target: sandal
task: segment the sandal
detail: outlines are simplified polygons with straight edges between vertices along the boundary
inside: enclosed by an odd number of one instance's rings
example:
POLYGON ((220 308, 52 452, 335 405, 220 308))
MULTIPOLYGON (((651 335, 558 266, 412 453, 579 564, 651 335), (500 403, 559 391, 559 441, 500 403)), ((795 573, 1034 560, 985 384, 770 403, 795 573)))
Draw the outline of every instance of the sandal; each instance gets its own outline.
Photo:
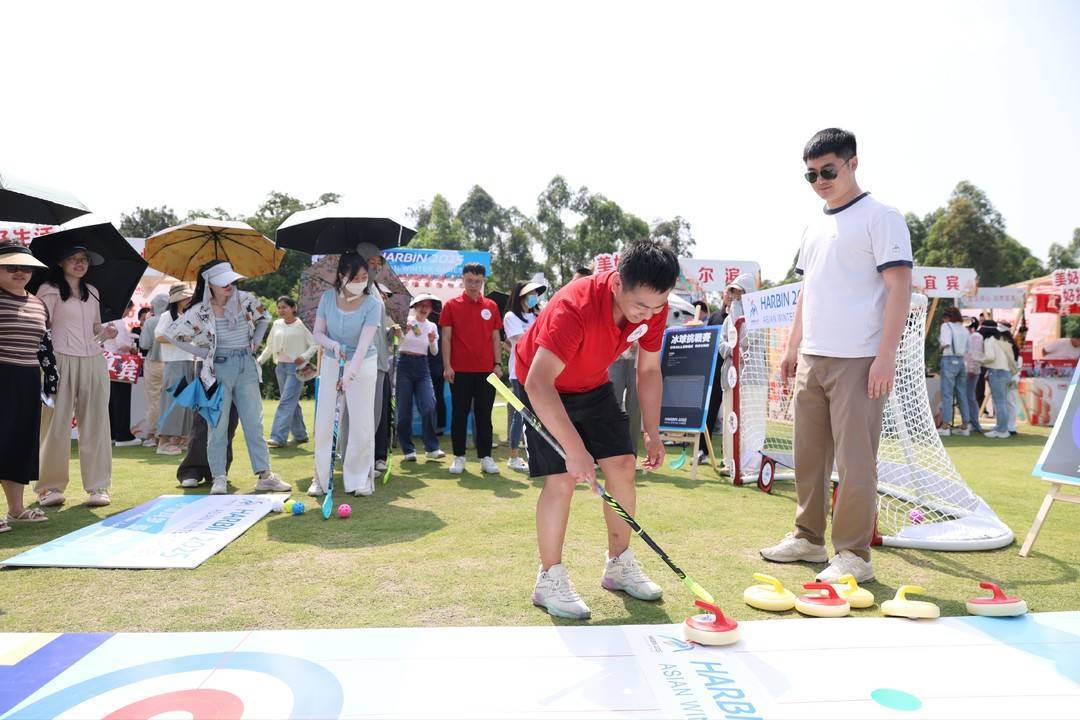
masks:
POLYGON ((0 518, 0 534, 10 531, 12 529, 5 519, 0 518))
POLYGON ((34 523, 48 521, 48 518, 44 512, 37 508, 27 508, 17 516, 7 514, 6 519, 7 523, 20 522, 34 523))
POLYGON ((38 504, 42 507, 46 507, 63 505, 66 501, 65 497, 61 492, 49 489, 39 496, 38 504))

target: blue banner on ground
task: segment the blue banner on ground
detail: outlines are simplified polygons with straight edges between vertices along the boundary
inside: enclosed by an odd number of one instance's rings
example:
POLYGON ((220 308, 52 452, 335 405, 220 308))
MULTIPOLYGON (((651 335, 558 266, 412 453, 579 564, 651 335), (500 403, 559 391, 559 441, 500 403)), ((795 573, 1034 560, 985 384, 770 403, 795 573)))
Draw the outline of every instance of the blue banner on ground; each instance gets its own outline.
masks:
POLYGON ((194 568, 229 544, 271 510, 271 496, 219 496, 193 495, 189 496, 162 496, 3 561, 4 566, 128 568, 152 569, 161 568, 194 568))

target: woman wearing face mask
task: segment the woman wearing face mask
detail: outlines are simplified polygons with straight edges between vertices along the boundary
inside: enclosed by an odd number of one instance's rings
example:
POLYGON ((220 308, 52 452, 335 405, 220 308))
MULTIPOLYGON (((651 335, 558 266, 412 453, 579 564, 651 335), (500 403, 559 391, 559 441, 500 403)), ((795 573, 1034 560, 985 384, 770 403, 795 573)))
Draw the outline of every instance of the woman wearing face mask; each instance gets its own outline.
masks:
POLYGON ((84 280, 89 267, 103 264, 104 257, 82 246, 70 245, 62 250, 58 264, 49 268, 49 276, 36 293, 47 309, 60 378, 54 409, 42 413, 43 438, 40 450, 40 477, 34 488, 43 507, 56 506, 65 503, 64 492, 68 484, 72 418, 77 422, 80 470, 88 506, 98 507, 110 504, 112 444, 108 412, 109 382, 107 367, 100 342, 117 337, 117 329, 112 326, 104 327, 100 321, 99 292, 84 280))
POLYGON ((307 364, 316 354, 318 347, 310 331, 296 315, 296 302, 290 296, 282 296, 277 299, 278 320, 274 321, 266 347, 258 358, 259 364, 265 364, 272 356, 275 360, 279 394, 279 401, 270 432, 269 446, 276 448, 287 446, 290 431, 297 445, 308 441, 308 434, 299 403, 304 383, 297 375, 297 370, 307 364))
POLYGON ((309 493, 317 496, 325 493, 331 473, 331 448, 338 387, 350 419, 343 467, 344 491, 361 496, 372 495, 374 488, 374 412, 375 386, 378 369, 375 335, 382 321, 383 305, 370 287, 367 261, 354 251, 340 256, 333 289, 326 290, 320 299, 314 329, 315 340, 327 351, 322 360, 315 421, 315 473, 309 493), (344 365, 339 378, 339 365, 342 361, 344 365))
MULTIPOLYGON (((534 282, 519 281, 515 286, 507 304, 508 310, 504 317, 504 329, 507 339, 510 344, 509 376, 513 392, 519 397, 524 397, 524 391, 516 376, 515 367, 515 346, 539 314, 539 297, 546 291, 546 287, 534 282)), ((510 456, 508 463, 508 469, 524 472, 528 472, 528 463, 519 455, 521 442, 523 435, 523 420, 520 414, 508 406, 508 411, 511 415, 509 436, 510 456)))
POLYGON ((439 333, 437 325, 429 319, 431 313, 442 304, 434 295, 422 294, 413 298, 410 304, 412 311, 400 342, 396 374, 397 398, 397 432, 399 444, 403 453, 403 461, 417 461, 417 456, 412 437, 413 416, 412 412, 414 401, 421 414, 421 424, 426 455, 429 460, 437 460, 446 456, 440 448, 434 425, 435 398, 427 356, 439 353, 439 333))
POLYGON ((211 494, 224 494, 228 492, 227 453, 230 406, 235 403, 242 426, 252 468, 259 477, 254 490, 282 492, 290 491, 292 487, 271 471, 267 445, 263 435, 262 400, 259 385, 259 374, 254 354, 270 325, 270 315, 253 294, 238 290, 236 282, 245 278, 224 261, 214 260, 201 267, 194 295, 195 304, 167 329, 166 334, 172 343, 204 360, 198 378, 207 389, 218 384, 216 392, 221 396, 221 412, 215 424, 208 426, 207 459, 213 476, 211 494))

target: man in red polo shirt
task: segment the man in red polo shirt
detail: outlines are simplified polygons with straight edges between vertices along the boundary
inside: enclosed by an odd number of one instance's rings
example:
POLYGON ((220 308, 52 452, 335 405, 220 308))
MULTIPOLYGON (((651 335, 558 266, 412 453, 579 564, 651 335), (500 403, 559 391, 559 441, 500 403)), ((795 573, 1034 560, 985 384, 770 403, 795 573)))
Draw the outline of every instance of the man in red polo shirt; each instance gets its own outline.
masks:
POLYGON ((496 390, 485 380, 492 371, 502 378, 500 330, 502 326, 501 314, 495 302, 483 296, 486 269, 480 263, 466 263, 463 268, 464 293, 444 304, 439 323, 443 330, 442 348, 445 380, 451 384, 452 412, 451 432, 454 459, 448 472, 460 475, 465 469, 467 441, 467 424, 469 412, 473 411, 476 448, 483 472, 495 474, 500 471, 491 456, 492 440, 491 414, 496 390))
MULTIPOLYGON (((541 563, 531 601, 556 617, 587 619, 591 612, 573 586, 562 563, 562 550, 574 487, 580 479, 595 484, 594 461, 606 478, 606 489, 632 516, 636 511, 635 456, 628 419, 616 399, 607 375, 609 365, 635 341, 639 343, 636 377, 647 452, 646 468, 659 467, 665 453, 659 433, 662 380, 659 355, 667 317, 667 297, 679 275, 678 259, 670 249, 651 240, 634 244, 621 258, 618 269, 578 279, 557 292, 516 346, 516 370, 527 394, 524 400, 567 453, 565 462, 532 428, 526 426, 531 476, 545 478, 537 507, 537 532, 541 563)), ((620 590, 641 600, 659 600, 663 590, 643 573, 629 547, 630 527, 603 502, 608 535, 607 559, 601 583, 605 589, 620 590)))

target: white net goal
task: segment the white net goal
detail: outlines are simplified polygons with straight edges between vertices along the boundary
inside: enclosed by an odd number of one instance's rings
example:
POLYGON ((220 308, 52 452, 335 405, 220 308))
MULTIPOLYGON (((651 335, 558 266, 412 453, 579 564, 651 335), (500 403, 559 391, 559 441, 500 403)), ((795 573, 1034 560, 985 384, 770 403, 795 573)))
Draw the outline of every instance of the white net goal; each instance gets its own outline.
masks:
MULTIPOLYGON (((1003 547, 1013 541, 1013 533, 966 484, 951 461, 937 434, 927 392, 924 365, 924 332, 927 302, 925 296, 915 295, 898 351, 895 384, 885 406, 878 457, 878 508, 877 531, 882 543, 888 546, 946 550, 982 550, 1003 547)), ((725 374, 725 420, 732 441, 725 443, 726 463, 737 485, 755 481, 767 492, 775 480, 793 477, 794 409, 792 399, 793 382, 780 378, 780 364, 798 292, 797 284, 749 295, 743 301, 748 315, 737 323, 738 337, 730 368, 725 374), (772 310, 779 303, 785 311, 771 313, 761 308, 762 299, 772 310), (791 304, 775 300, 786 292, 791 304)))

